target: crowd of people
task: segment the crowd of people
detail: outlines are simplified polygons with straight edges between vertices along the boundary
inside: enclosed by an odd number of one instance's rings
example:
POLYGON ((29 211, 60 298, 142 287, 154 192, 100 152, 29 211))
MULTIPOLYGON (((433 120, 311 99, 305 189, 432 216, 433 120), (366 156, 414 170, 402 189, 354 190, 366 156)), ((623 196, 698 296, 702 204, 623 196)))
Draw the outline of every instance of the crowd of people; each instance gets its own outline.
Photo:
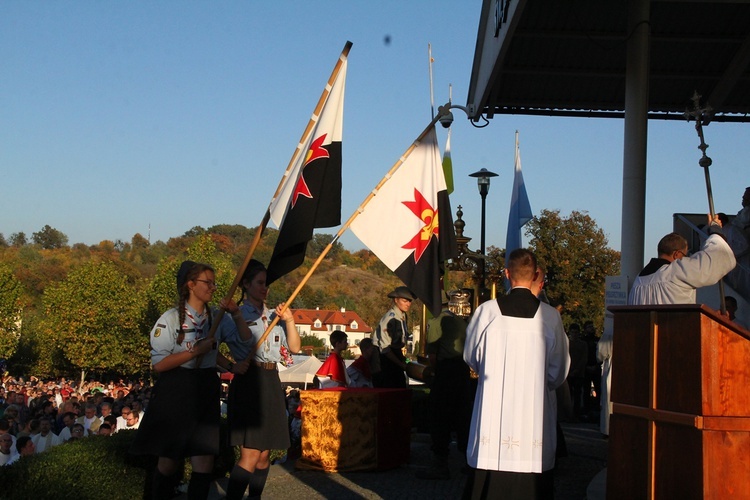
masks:
MULTIPOLYGON (((171 498, 177 484, 181 460, 190 456, 193 468, 187 498, 207 498, 215 456, 219 453, 219 427, 222 389, 216 368, 233 373, 226 404, 229 424, 229 444, 240 447, 240 457, 229 477, 226 499, 261 496, 268 474, 271 449, 290 449, 290 421, 296 442, 299 438, 299 393, 285 396, 276 370, 284 349, 298 353, 301 343, 291 311, 281 304, 271 310, 267 305, 266 268, 253 259, 241 277, 241 301, 221 300, 221 313, 208 307, 216 290, 214 270, 208 265, 185 260, 177 274, 178 305, 162 314, 150 333, 153 370, 159 375, 153 389, 139 382, 84 382, 4 379, 0 392, 0 466, 76 439, 138 429, 131 452, 159 457, 149 483, 152 498, 171 498), (221 342, 228 346, 233 361, 218 352, 221 342), (172 416, 176 405, 183 409, 179 420, 172 416)), ((559 312, 543 300, 544 273, 532 252, 518 248, 507 257, 505 275, 512 287, 509 294, 480 304, 469 319, 457 317, 450 309, 448 295, 443 295, 443 311, 428 324, 426 354, 432 373, 430 400, 430 426, 434 463, 421 477, 437 480, 449 474, 444 461, 455 431, 458 451, 465 456, 469 472, 465 498, 487 498, 502 494, 512 498, 551 498, 554 464, 560 439, 557 405, 570 406, 575 419, 590 419, 601 410, 602 358, 593 322, 571 325, 566 335, 559 312)), ((356 387, 405 388, 409 366, 403 350, 409 339, 407 313, 416 296, 403 285, 387 295, 394 301, 369 338, 360 342, 361 357, 347 368, 340 353, 349 347, 346 332, 335 330, 330 337, 333 352, 317 373, 318 387, 356 387)), ((631 304, 695 303, 695 288, 717 282, 735 266, 734 256, 722 232, 722 221, 713 217, 707 226, 711 235, 701 251, 688 257, 687 242, 677 235, 667 235, 659 244, 659 257, 651 261, 635 281, 630 296, 631 304)))
POLYGON ((150 386, 141 381, 112 380, 107 383, 90 379, 79 383, 63 378, 52 380, 41 380, 33 376, 26 380, 21 377, 16 378, 5 371, 0 384, 0 465, 10 465, 22 456, 42 452, 67 442, 94 436, 108 436, 120 431, 137 429, 151 394, 150 386))

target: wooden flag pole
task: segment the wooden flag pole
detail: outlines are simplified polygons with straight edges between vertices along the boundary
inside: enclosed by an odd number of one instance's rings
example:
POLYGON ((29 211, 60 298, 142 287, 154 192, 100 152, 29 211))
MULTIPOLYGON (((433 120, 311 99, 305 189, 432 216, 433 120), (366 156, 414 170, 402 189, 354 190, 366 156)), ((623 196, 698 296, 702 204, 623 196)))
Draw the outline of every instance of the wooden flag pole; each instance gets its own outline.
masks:
MULTIPOLYGON (((321 112, 328 98, 333 85, 338 77, 341 67, 346 60, 352 45, 352 41, 347 41, 322 93, 311 117, 293 154, 282 178, 274 194, 267 210, 254 236, 253 240, 242 264, 238 270, 232 284, 225 297, 227 300, 232 299, 247 267, 257 247, 270 219, 270 212, 271 206, 278 196, 291 172, 293 166, 297 160, 308 137, 318 120, 321 112)), ((212 340, 224 314, 224 310, 220 308, 207 336, 212 340)))
POLYGON ((387 182, 424 138, 429 133, 440 118, 449 113, 450 107, 450 102, 443 106, 439 107, 438 115, 431 120, 429 124, 381 180, 375 188, 371 191, 363 202, 340 229, 329 244, 325 247, 308 272, 284 304, 280 314, 276 316, 268 326, 264 333, 257 343, 254 350, 257 350, 266 339, 275 325, 279 322, 281 314, 285 312, 296 297, 333 246, 359 215, 374 196, 376 196, 380 188, 387 182))

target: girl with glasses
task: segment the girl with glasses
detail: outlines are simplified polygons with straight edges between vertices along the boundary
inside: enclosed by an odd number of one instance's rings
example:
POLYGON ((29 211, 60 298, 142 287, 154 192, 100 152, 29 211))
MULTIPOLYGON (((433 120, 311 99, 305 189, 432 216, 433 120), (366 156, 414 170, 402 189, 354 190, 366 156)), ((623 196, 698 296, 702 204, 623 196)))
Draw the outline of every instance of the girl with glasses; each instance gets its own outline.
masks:
POLYGON ((214 269, 206 264, 184 261, 177 274, 178 305, 160 316, 150 334, 152 365, 158 376, 149 406, 142 419, 131 452, 159 456, 151 484, 152 498, 171 498, 182 472, 181 468, 183 457, 191 457, 192 473, 188 489, 188 499, 206 499, 209 492, 215 455, 219 455, 220 383, 216 370, 217 345, 222 341, 249 339, 250 333, 237 305, 232 300, 221 300, 220 307, 231 314, 223 317, 212 339, 208 338, 213 318, 209 304, 216 290, 214 269))

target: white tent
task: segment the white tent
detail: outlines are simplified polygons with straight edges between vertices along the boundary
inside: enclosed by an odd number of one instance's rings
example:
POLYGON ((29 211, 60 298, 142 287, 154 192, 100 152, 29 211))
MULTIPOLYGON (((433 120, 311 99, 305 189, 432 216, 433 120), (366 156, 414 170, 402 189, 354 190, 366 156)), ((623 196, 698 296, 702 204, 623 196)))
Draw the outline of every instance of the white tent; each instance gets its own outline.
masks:
POLYGON ((279 378, 282 383, 297 383, 304 384, 304 388, 307 389, 307 385, 313 383, 313 379, 322 362, 313 356, 308 356, 302 362, 298 362, 299 358, 295 359, 295 364, 292 365, 284 370, 279 371, 279 378))

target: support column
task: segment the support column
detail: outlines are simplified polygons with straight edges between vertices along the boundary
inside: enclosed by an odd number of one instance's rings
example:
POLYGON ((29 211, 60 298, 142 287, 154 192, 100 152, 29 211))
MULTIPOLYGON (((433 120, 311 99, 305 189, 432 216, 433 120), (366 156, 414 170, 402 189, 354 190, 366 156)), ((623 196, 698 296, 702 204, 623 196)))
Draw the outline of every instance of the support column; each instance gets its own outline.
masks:
POLYGON ((647 152, 650 40, 650 0, 630 0, 628 13, 626 77, 624 132, 623 186, 622 199, 621 256, 621 274, 628 277, 629 286, 642 268, 644 259, 646 174, 647 152))

